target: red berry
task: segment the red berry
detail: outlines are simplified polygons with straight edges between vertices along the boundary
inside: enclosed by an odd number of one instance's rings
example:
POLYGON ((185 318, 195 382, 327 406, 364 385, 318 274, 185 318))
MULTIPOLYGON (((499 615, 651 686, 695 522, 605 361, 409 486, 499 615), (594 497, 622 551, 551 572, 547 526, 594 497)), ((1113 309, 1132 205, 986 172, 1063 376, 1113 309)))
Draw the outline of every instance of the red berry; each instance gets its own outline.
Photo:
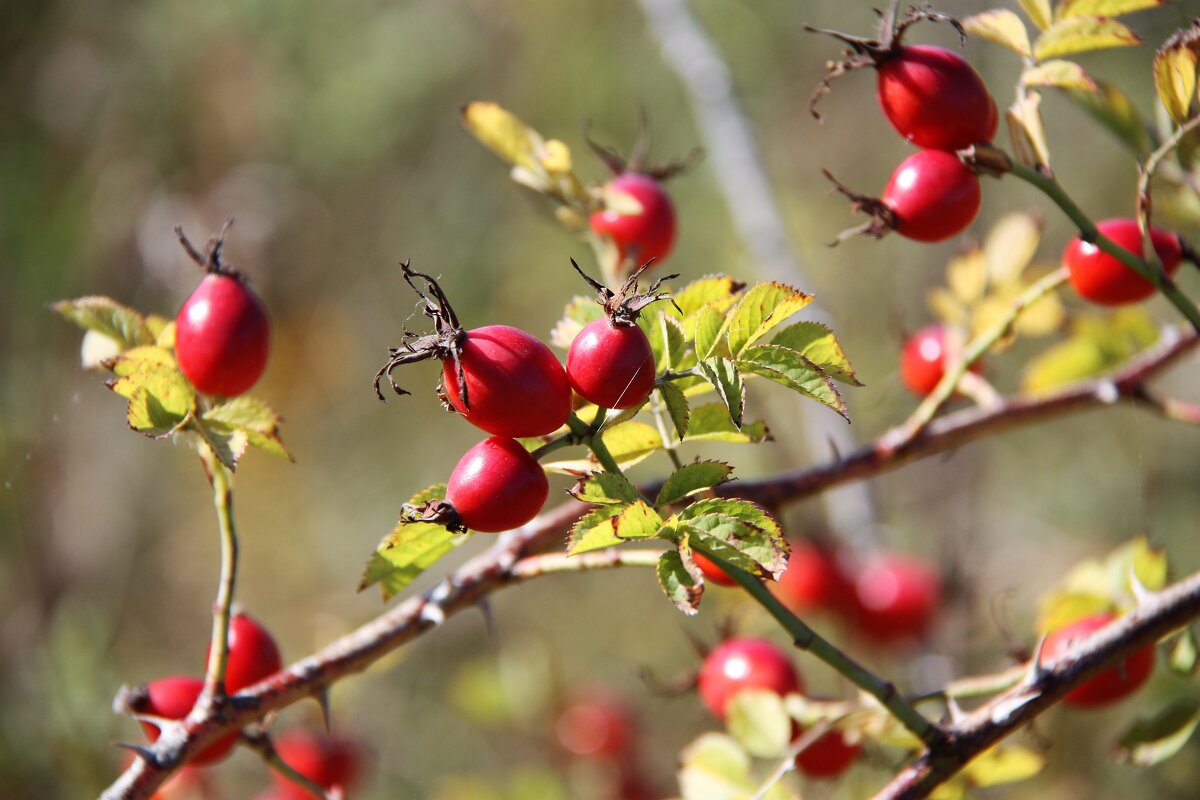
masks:
MULTIPOLYGON (((1137 689, 1147 680, 1153 669, 1155 661, 1154 645, 1149 645, 1130 654, 1120 664, 1098 674, 1069 692, 1063 699, 1064 704, 1085 708, 1104 706, 1125 697, 1137 689)), ((1047 636, 1042 649, 1041 659, 1043 663, 1051 661, 1070 650, 1076 642, 1104 628, 1116 618, 1112 613, 1098 613, 1079 619, 1052 632, 1047 636)))
POLYGON ((724 587, 733 587, 738 585, 736 581, 730 577, 724 572, 709 558, 698 552, 692 551, 692 556, 693 560, 702 573, 706 581, 724 587))
POLYGON ((614 210, 605 210, 592 213, 590 220, 591 228, 598 234, 610 236, 616 244, 622 259, 628 259, 640 265, 651 259, 663 259, 670 253, 676 237, 676 213, 669 196, 658 181, 641 173, 627 172, 612 180, 605 190, 628 195, 642 206, 641 214, 624 214, 614 210))
MULTIPOLYGON (((908 338, 902 349, 900 366, 902 379, 907 388, 918 396, 923 397, 931 393, 944 377, 948 354, 957 359, 961 354, 961 342, 954 340, 955 333, 942 324, 931 324, 920 329, 908 338)), ((977 373, 982 371, 982 361, 976 361, 970 366, 970 371, 977 373)))
POLYGON ((853 607, 854 588, 840 564, 836 554, 809 541, 792 541, 787 567, 773 588, 773 592, 788 608, 797 613, 803 613, 818 609, 838 613, 846 612, 853 607))
POLYGON ((646 334, 636 324, 626 325, 615 324, 606 317, 589 323, 573 340, 568 353, 566 371, 571 387, 586 400, 604 408, 624 409, 639 405, 646 400, 653 388, 655 380, 655 360, 646 334))
MULTIPOLYGON (((201 679, 185 676, 175 676, 157 680, 147 684, 145 698, 134 704, 134 712, 174 720, 181 720, 189 714, 202 691, 204 683, 201 679)), ((214 763, 224 758, 236 744, 240 733, 233 732, 215 742, 192 758, 190 763, 199 766, 214 763)), ((157 741, 161 731, 158 726, 144 720, 141 724, 151 742, 157 741)))
MULTIPOLYGON (((1063 253, 1063 262, 1067 267, 1071 283, 1082 297, 1098 304, 1117 305, 1140 301, 1152 296, 1156 290, 1152 283, 1091 243, 1076 237, 1071 240, 1063 253)), ((1128 218, 1117 218, 1102 221, 1097 224, 1099 232, 1135 255, 1142 256, 1144 252, 1143 241, 1135 220, 1128 218)), ((1151 228, 1151 237, 1158 257, 1168 275, 1174 274, 1181 262, 1182 252, 1179 238, 1174 234, 1158 228, 1151 228)))
POLYGON ((834 730, 823 735, 803 750, 796 758, 796 765, 807 777, 818 779, 831 779, 841 774, 852 765, 861 751, 861 744, 848 742, 842 732, 834 730))
POLYGON ((955 154, 936 150, 923 150, 909 156, 896 168, 883 194, 882 202, 896 217, 896 231, 907 238, 924 242, 941 241, 962 232, 974 219, 981 205, 981 192, 978 177, 955 154))
POLYGON ((446 500, 455 509, 462 525, 476 532, 501 532, 519 527, 532 519, 540 511, 548 496, 548 483, 544 470, 528 451, 512 439, 494 436, 475 445, 459 460, 448 481, 446 500))
MULTIPOLYGON (((362 758, 359 745, 346 739, 318 736, 301 730, 292 730, 280 735, 275 742, 275 749, 284 762, 303 775, 327 790, 337 787, 342 788, 343 794, 356 783, 361 772, 362 758)), ((279 800, 308 800, 312 797, 307 791, 278 773, 273 773, 279 800)))
POLYGON ((237 613, 230 620, 228 644, 229 649, 226 667, 225 686, 228 693, 235 693, 266 678, 282 669, 282 658, 276 642, 268 631, 248 614, 237 613))
POLYGON ((555 726, 556 739, 563 750, 576 756, 601 758, 621 756, 626 753, 633 741, 634 722, 630 710, 617 699, 602 692, 570 704, 560 715, 555 726))
POLYGON ((878 643, 887 643, 921 636, 929 627, 936 613, 941 597, 941 581, 936 571, 925 562, 894 554, 876 557, 859 571, 855 583, 856 612, 855 621, 858 629, 878 643))
POLYGON ((990 142, 998 127, 998 111, 980 76, 968 62, 955 52, 937 46, 914 45, 901 47, 879 67, 877 75, 878 100, 886 116, 899 133, 918 147, 950 151, 964 149, 974 144, 990 142))
POLYGON ((449 400, 468 422, 491 434, 509 437, 532 437, 552 433, 564 424, 571 411, 571 393, 564 369, 550 349, 541 341, 520 329, 503 325, 491 325, 465 332, 461 346, 460 360, 466 380, 468 405, 461 400, 458 370, 452 358, 444 359, 442 386, 449 400))
POLYGON ((709 709, 720 718, 724 720, 729 702, 740 691, 748 689, 768 690, 783 695, 803 691, 803 681, 785 652, 770 641, 748 637, 739 637, 725 641, 707 655, 698 677, 698 687, 701 697, 709 709))
POLYGON ((237 396, 250 389, 262 374, 268 357, 270 333, 266 311, 255 294, 236 276, 212 273, 206 276, 181 307, 176 319, 175 350, 180 369, 198 391, 205 394, 223 397, 237 396))

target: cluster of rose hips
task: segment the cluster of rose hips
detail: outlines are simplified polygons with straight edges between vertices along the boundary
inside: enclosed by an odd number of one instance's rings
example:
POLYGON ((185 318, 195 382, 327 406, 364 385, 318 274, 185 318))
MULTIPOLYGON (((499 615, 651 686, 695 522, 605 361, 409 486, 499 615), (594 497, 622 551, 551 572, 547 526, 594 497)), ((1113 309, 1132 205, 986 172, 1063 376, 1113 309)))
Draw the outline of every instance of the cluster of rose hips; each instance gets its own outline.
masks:
POLYGON ((444 525, 454 531, 499 532, 514 529, 530 521, 542 508, 548 496, 548 480, 536 458, 515 439, 545 436, 562 429, 572 412, 572 391, 601 409, 635 408, 646 400, 655 384, 655 362, 649 340, 636 321, 641 308, 667 296, 656 293, 659 280, 644 294, 634 293, 644 266, 616 292, 583 275, 598 294, 606 316, 583 327, 570 346, 565 369, 546 344, 523 330, 500 324, 464 330, 436 279, 402 264, 403 277, 424 301, 423 311, 434 323, 434 333, 419 336, 406 331, 404 344, 390 350, 390 358, 375 376, 375 390, 382 400, 381 383, 386 376, 397 394, 407 394, 392 378, 392 370, 401 365, 434 358, 443 362, 442 376, 438 391, 445 407, 492 436, 471 448, 458 462, 448 480, 445 499, 406 509, 410 518, 444 525))
POLYGON ((603 774, 604 782, 611 785, 614 796, 626 800, 647 800, 659 796, 648 783, 638 762, 637 722, 635 713, 620 696, 607 687, 589 686, 576 691, 557 715, 553 727, 553 735, 558 748, 571 757, 589 763, 603 774))

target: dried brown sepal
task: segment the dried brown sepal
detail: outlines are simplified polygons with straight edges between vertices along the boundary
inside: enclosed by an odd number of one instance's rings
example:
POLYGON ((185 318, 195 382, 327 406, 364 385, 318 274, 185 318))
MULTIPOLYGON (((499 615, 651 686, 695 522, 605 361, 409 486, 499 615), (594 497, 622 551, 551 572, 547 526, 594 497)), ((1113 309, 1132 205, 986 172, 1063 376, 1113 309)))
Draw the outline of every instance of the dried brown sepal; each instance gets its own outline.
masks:
POLYGON ((626 279, 618 290, 614 291, 587 275, 572 257, 571 264, 581 276, 597 293, 599 303, 614 326, 623 326, 627 327, 635 325, 641 310, 654 303, 663 300, 669 300, 682 315, 682 311, 668 292, 660 292, 659 289, 664 282, 677 278, 679 274, 672 274, 658 278, 643 292, 638 292, 638 284, 641 274, 654 264, 654 259, 648 261, 626 279))
POLYGON ((648 130, 648 117, 644 108, 640 108, 638 129, 629 158, 625 157, 613 147, 596 142, 590 135, 590 121, 583 122, 583 134, 586 144, 614 175, 620 175, 627 172, 639 173, 663 182, 686 171, 703 155, 703 148, 695 147, 683 156, 663 163, 649 163, 650 138, 648 130))
POLYGON ((831 91, 833 81, 844 74, 866 68, 877 68, 886 61, 895 56, 902 46, 902 38, 909 28, 922 21, 929 21, 950 24, 958 31, 961 43, 966 42, 966 32, 961 23, 951 15, 937 11, 928 2, 910 5, 902 16, 898 15, 899 0, 891 0, 886 10, 880 14, 880 21, 876 36, 872 38, 858 36, 805 24, 804 30, 833 37, 849 46, 840 60, 826 61, 826 73, 810 97, 809 106, 810 113, 818 120, 822 118, 816 107, 822 98, 831 91))
POLYGON ((1011 171, 1012 167, 1012 160, 1006 152, 997 148, 986 145, 974 145, 956 153, 964 163, 977 173, 999 178, 1011 171))
POLYGON ((842 231, 828 246, 835 246, 847 239, 860 235, 865 235, 878 239, 897 229, 898 220, 894 212, 880 199, 857 193, 842 184, 827 170, 822 170, 825 177, 834 184, 836 190, 851 200, 851 207, 853 211, 865 214, 870 218, 861 225, 842 231))
POLYGON ((182 247, 192 260, 209 274, 220 275, 234 278, 243 283, 247 282, 245 275, 233 266, 223 262, 222 255, 227 234, 234 222, 234 217, 227 217, 219 232, 210 238, 203 251, 195 247, 185 234, 181 224, 176 224, 173 229, 175 234, 182 247))
POLYGON ((434 524, 443 526, 453 533, 464 533, 468 530, 462 523, 459 514, 452 504, 444 500, 434 499, 423 504, 417 505, 405 503, 402 507, 402 520, 406 522, 417 522, 434 524))

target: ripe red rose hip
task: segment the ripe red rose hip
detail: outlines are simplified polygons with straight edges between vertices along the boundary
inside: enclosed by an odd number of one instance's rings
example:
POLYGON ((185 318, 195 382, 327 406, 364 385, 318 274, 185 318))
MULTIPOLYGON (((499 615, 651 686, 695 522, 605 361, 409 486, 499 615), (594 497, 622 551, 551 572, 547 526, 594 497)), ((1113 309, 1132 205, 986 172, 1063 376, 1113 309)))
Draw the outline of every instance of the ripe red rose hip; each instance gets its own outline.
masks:
POLYGON ((268 318, 261 302, 239 277, 227 274, 208 274, 183 304, 176 317, 175 350, 180 370, 200 393, 222 397, 233 397, 248 391, 257 381, 265 369, 268 356, 270 335, 268 318))
POLYGON ((231 617, 228 638, 228 655, 226 667, 225 686, 228 693, 235 693, 266 678, 282 669, 282 658, 278 647, 273 637, 261 624, 247 614, 238 613, 231 617))
POLYGON ((904 237, 923 242, 935 242, 949 238, 963 231, 974 219, 981 205, 981 192, 978 177, 955 154, 936 150, 923 150, 909 156, 896 168, 883 194, 881 203, 895 215, 895 230, 904 237))
POLYGON ((888 120, 905 139, 922 148, 951 151, 963 149, 975 144, 990 142, 998 127, 998 111, 980 76, 966 60, 952 50, 928 45, 900 46, 879 65, 877 73, 877 93, 879 102, 888 120))
MULTIPOLYGON (((901 377, 906 387, 917 396, 923 397, 931 393, 943 378, 949 358, 960 358, 962 346, 961 335, 941 324, 931 324, 920 329, 907 339, 902 350, 900 363, 901 377)), ((977 373, 982 371, 982 361, 976 361, 970 366, 970 371, 977 373)))
POLYGON ((565 708, 559 716, 555 725, 555 736, 561 748, 572 755, 585 758, 616 758, 628 753, 633 743, 634 725, 633 715, 628 707, 617 698, 602 690, 594 690, 586 696, 580 697, 565 708))
POLYGON ((662 260, 669 254, 675 241, 677 225, 675 209, 669 196, 661 184, 650 176, 635 172, 625 172, 608 183, 605 192, 625 195, 641 206, 641 214, 631 214, 612 209, 594 212, 590 219, 591 228, 597 233, 611 237, 617 246, 622 260, 628 260, 636 264, 643 264, 652 259, 662 260))
POLYGON ((920 637, 928 630, 936 614, 941 598, 941 580, 937 572, 928 564, 919 560, 894 554, 877 557, 865 565, 858 573, 855 581, 856 627, 874 642, 884 644, 920 637))
POLYGON ((656 373, 654 356, 647 335, 635 324, 620 325, 607 317, 590 323, 573 339, 567 358, 566 371, 571 387, 586 400, 601 407, 623 409, 639 405, 647 399, 654 386, 656 373))
POLYGON ((860 743, 850 743, 841 731, 832 730, 819 738, 803 750, 797 757, 795 763, 798 769, 811 779, 831 779, 845 772, 859 756, 862 748, 860 743))
POLYGON ((691 551, 692 559, 703 575, 705 580, 714 584, 725 587, 733 587, 738 585, 736 581, 719 568, 711 559, 696 551, 691 551))
MULTIPOLYGON (((1070 282, 1081 296, 1095 303, 1112 306, 1141 301, 1153 295, 1156 290, 1153 284, 1095 245, 1076 237, 1066 247, 1062 260, 1068 271, 1070 282)), ((1097 222, 1098 231, 1126 250, 1140 257, 1144 255, 1143 241, 1135 219, 1116 218, 1097 222)), ((1179 236, 1158 228, 1151 228, 1151 238, 1158 258, 1168 276, 1176 273, 1182 258, 1182 249, 1179 236)))
POLYGON ((446 502, 453 507, 459 526, 478 532, 501 532, 519 527, 534 518, 547 500, 548 483, 544 470, 528 451, 513 439, 493 436, 472 447, 460 460, 452 472, 447 485, 446 502))
POLYGON ((803 613, 819 609, 835 613, 847 613, 853 606, 854 588, 835 553, 810 541, 793 539, 786 569, 770 589, 792 612, 803 613))
POLYGON ((702 700, 717 717, 725 719, 729 702, 738 692, 749 689, 767 690, 782 695, 803 691, 802 679, 785 652, 768 640, 749 637, 737 637, 725 641, 708 654, 699 672, 698 687, 702 700))
MULTIPOLYGON (((179 721, 189 714, 203 689, 204 682, 197 678, 186 676, 174 676, 154 681, 146 685, 144 693, 134 699, 131 705, 133 712, 179 721)), ((190 763, 199 766, 215 763, 226 757, 238 740, 239 733, 235 731, 210 745, 191 759, 190 763)), ((152 743, 157 740, 161 732, 157 725, 145 721, 140 724, 152 743)))
MULTIPOLYGON (((1154 645, 1149 645, 1130 654, 1119 664, 1096 675, 1064 696, 1062 703, 1083 708, 1100 707, 1114 702, 1134 692, 1147 680, 1153 669, 1155 661, 1154 645)), ((1047 636, 1042 649, 1041 659, 1043 663, 1051 661, 1070 650, 1076 642, 1104 628, 1114 620, 1115 616, 1109 613, 1098 613, 1079 619, 1052 632, 1047 636)))
MULTIPOLYGON (((359 746, 351 741, 335 737, 320 736, 298 730, 282 733, 275 741, 275 749, 284 762, 303 775, 327 790, 339 787, 344 794, 357 783, 362 770, 362 754, 359 746)), ((276 796, 282 800, 310 800, 312 796, 309 792, 278 773, 272 773, 276 786, 276 796)))

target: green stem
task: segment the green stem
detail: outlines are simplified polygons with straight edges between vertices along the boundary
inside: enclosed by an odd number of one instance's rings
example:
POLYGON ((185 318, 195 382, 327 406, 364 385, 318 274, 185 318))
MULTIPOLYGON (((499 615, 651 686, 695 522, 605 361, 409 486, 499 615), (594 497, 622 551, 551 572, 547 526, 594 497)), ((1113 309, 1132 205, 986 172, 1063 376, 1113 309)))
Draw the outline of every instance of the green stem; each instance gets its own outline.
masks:
POLYGON ((213 490, 221 544, 221 569, 217 596, 213 611, 213 626, 205 680, 204 695, 211 701, 225 698, 225 675, 228 658, 228 641, 231 613, 237 570, 238 544, 233 517, 233 505, 230 473, 206 444, 202 445, 201 456, 205 463, 213 490))
POLYGON ((619 475, 623 474, 619 466, 605 445, 601 436, 573 413, 567 420, 568 426, 573 434, 580 440, 586 443, 601 465, 608 472, 619 475))
POLYGON ((659 399, 651 399, 651 408, 664 449, 676 469, 680 469, 683 465, 682 461, 676 451, 676 441, 668 431, 663 414, 664 403, 661 399, 661 390, 659 391, 659 399))
POLYGON ((973 699, 998 694, 1015 686, 1029 674, 1029 665, 1020 664, 998 673, 957 679, 948 683, 945 687, 911 698, 913 705, 935 700, 962 699, 973 699))
POLYGON ((700 546, 692 546, 696 550, 706 556, 747 591, 791 636, 796 647, 808 651, 880 702, 898 722, 911 732, 931 750, 937 749, 946 742, 945 732, 937 725, 922 715, 898 693, 894 685, 880 678, 823 638, 790 611, 753 575, 725 561, 711 551, 700 546))
POLYGON ((1162 161, 1177 148, 1185 136, 1200 125, 1200 114, 1179 126, 1167 140, 1149 156, 1139 170, 1139 179, 1137 187, 1138 206, 1137 221, 1142 242, 1150 242, 1151 246, 1147 250, 1146 260, 1153 270, 1161 272, 1163 267, 1153 243, 1153 239, 1150 234, 1151 224, 1152 201, 1150 191, 1150 184, 1162 161))
POLYGON ((1174 305, 1196 330, 1200 332, 1200 311, 1163 271, 1154 269, 1143 259, 1123 248, 1099 232, 1095 225, 1067 194, 1056 180, 1017 162, 1012 162, 1009 170, 1012 175, 1032 185, 1044 193, 1065 213, 1078 228, 1082 239, 1093 243, 1101 250, 1117 259, 1127 267, 1148 280, 1174 305))
POLYGON ((551 453, 563 448, 579 443, 573 433, 568 433, 555 438, 535 449, 531 453, 535 460, 540 460, 551 453))

